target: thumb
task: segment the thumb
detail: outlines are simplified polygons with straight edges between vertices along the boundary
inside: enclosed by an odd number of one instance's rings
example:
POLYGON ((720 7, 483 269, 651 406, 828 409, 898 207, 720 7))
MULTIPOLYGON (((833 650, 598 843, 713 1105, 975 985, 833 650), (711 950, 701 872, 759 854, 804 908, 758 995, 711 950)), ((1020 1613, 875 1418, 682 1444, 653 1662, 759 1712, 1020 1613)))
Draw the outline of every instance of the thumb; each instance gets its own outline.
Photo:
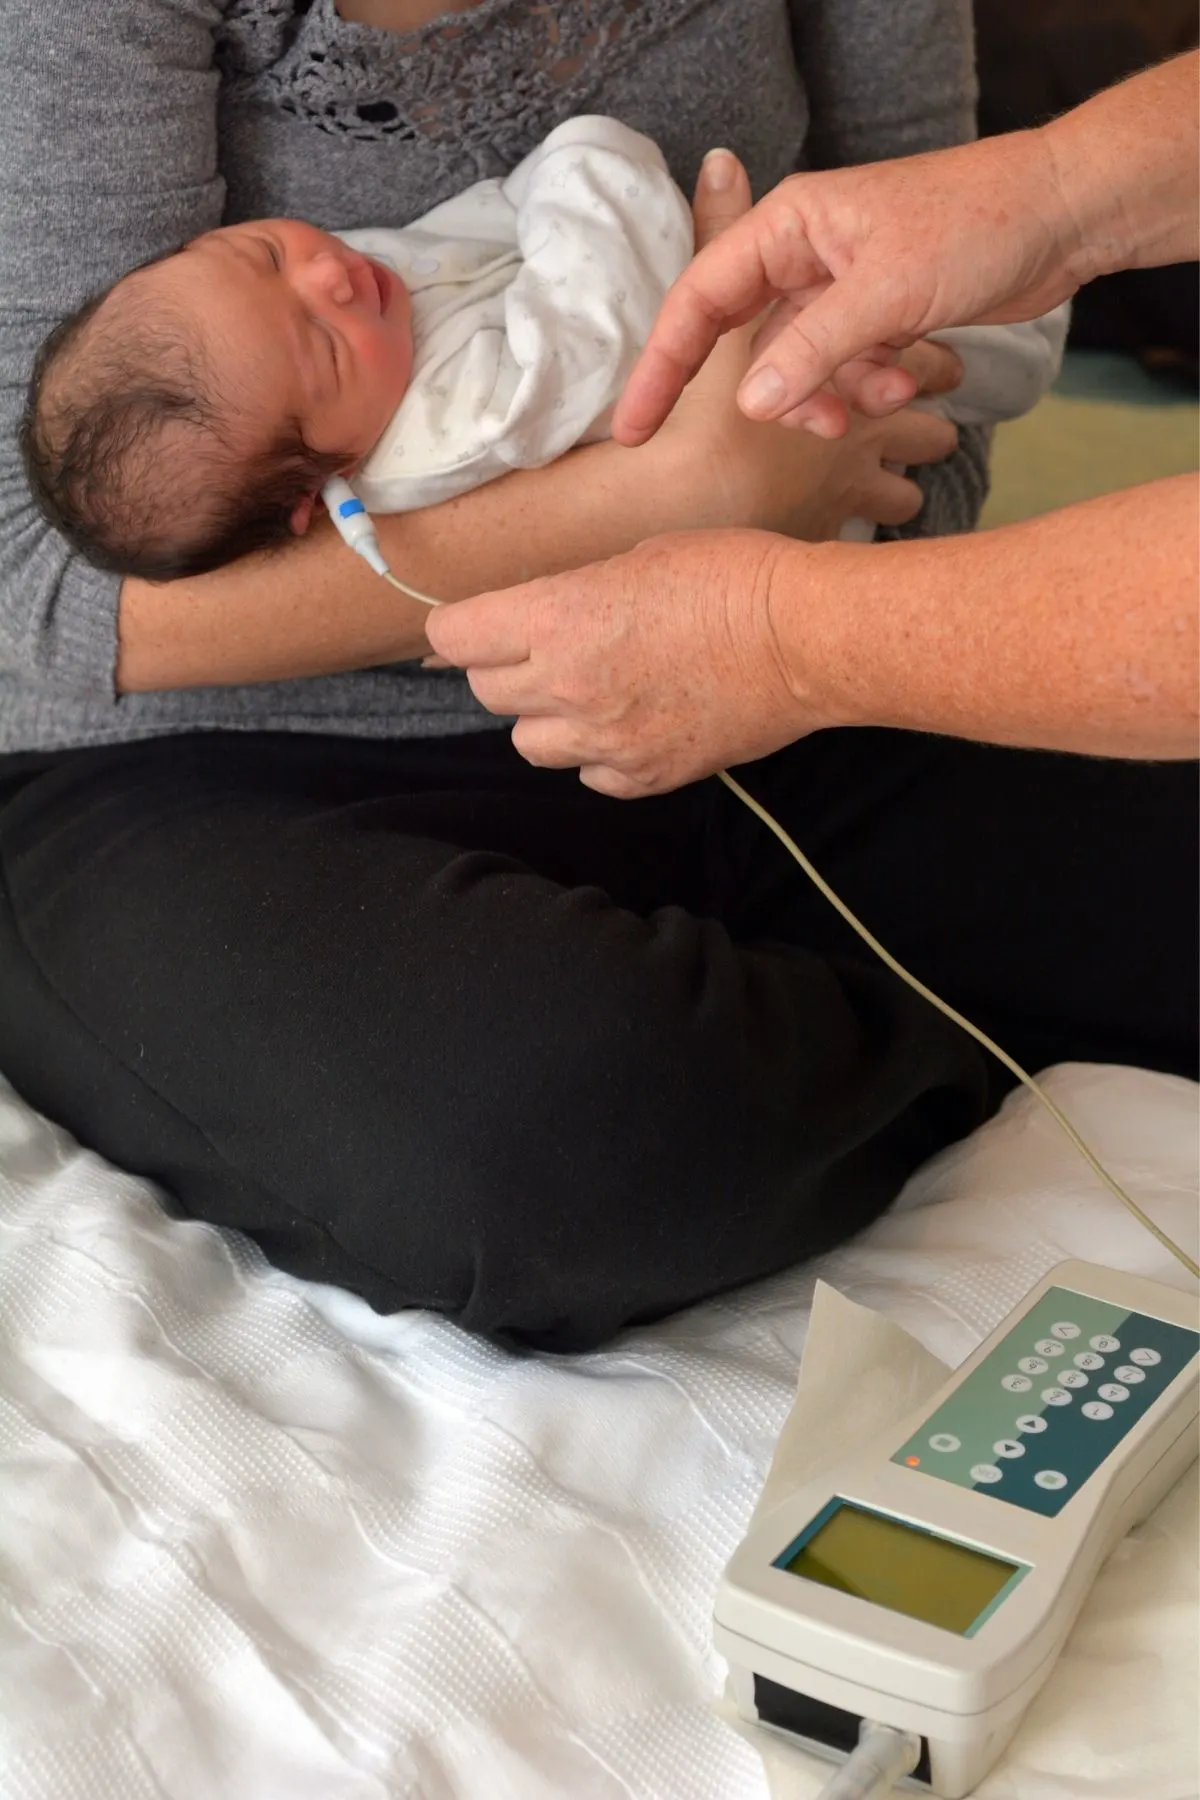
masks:
POLYGON ((795 424, 804 421, 803 405, 845 365, 868 352, 907 347, 917 334, 895 336, 897 309, 889 305, 884 287, 861 261, 850 273, 831 284, 807 305, 796 311, 757 356, 738 390, 738 405, 752 419, 773 420, 795 412, 795 424))
POLYGON ((696 252, 701 249, 750 210, 752 202, 749 180, 743 165, 733 152, 722 147, 708 151, 701 166, 693 201, 693 216, 696 252))
MULTIPOLYGON (((670 291, 651 335, 635 365, 613 415, 611 430, 614 441, 630 446, 641 445, 659 429, 687 383, 704 362, 721 332, 742 321, 732 315, 720 323, 712 306, 698 303, 687 291, 687 272, 670 291)), ((697 255, 752 210, 752 197, 747 172, 734 153, 721 147, 708 151, 699 172, 692 206, 695 250, 697 255)), ((758 307, 752 306, 744 316, 751 319, 758 307)))

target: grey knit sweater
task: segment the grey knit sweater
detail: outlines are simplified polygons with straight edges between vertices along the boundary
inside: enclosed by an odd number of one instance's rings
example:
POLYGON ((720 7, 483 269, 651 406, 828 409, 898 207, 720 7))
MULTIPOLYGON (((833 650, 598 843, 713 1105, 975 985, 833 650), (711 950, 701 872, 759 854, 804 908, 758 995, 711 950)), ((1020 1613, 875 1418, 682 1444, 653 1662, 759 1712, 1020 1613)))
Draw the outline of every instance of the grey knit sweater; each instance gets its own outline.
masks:
MULTIPOLYGON (((384 736, 459 733, 488 723, 459 678, 423 675, 410 666, 269 684, 117 697, 113 690, 118 583, 83 566, 33 512, 17 458, 14 430, 35 346, 60 315, 134 264, 220 222, 283 213, 333 228, 404 223, 475 180, 507 171, 556 123, 580 111, 607 112, 655 138, 687 192, 706 149, 724 143, 742 154, 758 194, 798 167, 867 160, 958 142, 972 134, 974 93, 969 0, 561 0, 494 0, 405 36, 349 24, 324 0, 0 0, 0 751, 96 744, 195 729, 284 729, 384 736)), ((967 432, 957 456, 921 477, 928 500, 917 530, 964 529, 975 521, 987 481, 982 437, 967 432)))

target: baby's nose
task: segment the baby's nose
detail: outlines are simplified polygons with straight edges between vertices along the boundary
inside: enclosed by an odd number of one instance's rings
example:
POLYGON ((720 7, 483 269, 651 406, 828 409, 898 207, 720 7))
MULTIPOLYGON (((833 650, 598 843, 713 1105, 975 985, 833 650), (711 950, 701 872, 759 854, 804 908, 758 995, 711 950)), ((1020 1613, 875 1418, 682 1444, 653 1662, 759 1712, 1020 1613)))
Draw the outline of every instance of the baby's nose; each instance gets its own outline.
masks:
POLYGON ((351 304, 355 297, 354 285, 349 272, 342 260, 331 252, 321 252, 310 260, 306 267, 308 280, 319 293, 339 306, 351 304))

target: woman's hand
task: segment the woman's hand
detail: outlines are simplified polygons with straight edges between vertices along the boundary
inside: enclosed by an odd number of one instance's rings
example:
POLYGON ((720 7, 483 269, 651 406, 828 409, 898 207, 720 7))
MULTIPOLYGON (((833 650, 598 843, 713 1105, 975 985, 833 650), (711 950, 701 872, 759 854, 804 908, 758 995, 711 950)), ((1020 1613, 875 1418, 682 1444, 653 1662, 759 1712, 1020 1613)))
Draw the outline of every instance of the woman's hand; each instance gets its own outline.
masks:
MULTIPOLYGON (((608 560, 509 590, 478 596, 432 614, 426 630, 439 664, 464 667, 479 702, 500 715, 519 715, 513 744, 531 763, 555 767, 580 766, 583 783, 618 798, 668 790, 722 766, 762 756, 811 730, 837 722, 809 691, 799 698, 780 654, 771 618, 772 573, 789 537, 828 538, 855 514, 880 523, 903 523, 920 509, 920 489, 883 465, 938 461, 955 447, 955 428, 930 415, 911 410, 887 422, 859 420, 838 444, 743 419, 734 397, 750 356, 750 333, 743 329, 720 341, 654 443, 626 455, 635 490, 656 489, 676 458, 672 523, 693 528, 680 534, 655 536, 608 560)), ((695 205, 698 243, 708 241, 749 206, 748 185, 739 164, 722 152, 735 177, 714 187, 702 174, 695 205)), ((916 379, 926 393, 953 388, 962 373, 952 353, 921 344, 910 353, 916 379)))
MULTIPOLYGON (((667 528, 746 526, 813 540, 835 537, 848 517, 864 517, 877 524, 899 525, 914 517, 923 502, 918 487, 884 465, 909 467, 941 460, 953 452, 957 439, 953 426, 929 414, 911 410, 880 421, 855 415, 844 438, 830 445, 776 426, 749 421, 737 407, 737 390, 751 364, 754 327, 752 323, 723 336, 681 396, 653 446, 647 445, 627 471, 639 483, 662 484, 664 456, 675 464, 669 484, 675 496, 661 523, 667 528)), ((717 152, 704 163, 694 202, 696 241, 701 249, 719 240, 750 207, 749 185, 740 163, 728 152, 717 152)), ((915 392, 926 395, 948 392, 962 378, 958 358, 943 346, 916 344, 901 359, 915 392)))
POLYGON ((1079 285, 1071 260, 1070 226, 1044 133, 1029 132, 894 161, 789 177, 697 256, 670 292, 614 415, 614 435, 629 446, 644 443, 656 430, 721 333, 736 330, 774 304, 754 349, 738 399, 748 416, 805 425, 822 437, 834 437, 847 428, 850 406, 879 415, 909 402, 915 393, 910 373, 895 368, 898 350, 939 328, 980 319, 1029 319, 1061 302, 1079 285))
MULTIPOLYGON (((778 425, 748 421, 737 407, 736 392, 750 362, 752 332, 748 328, 723 338, 681 398, 660 435, 678 442, 690 515, 671 522, 706 527, 735 526, 774 531, 813 542, 835 537, 849 518, 860 517, 879 525, 903 525, 918 514, 924 499, 916 483, 896 471, 943 460, 955 450, 958 432, 949 421, 911 407, 880 421, 853 413, 844 437, 829 443, 778 425)), ((950 390, 961 380, 961 366, 951 350, 922 342, 904 354, 903 362, 923 396, 950 390)))
POLYGON ((529 762, 546 767, 579 767, 583 783, 616 798, 634 798, 671 789, 723 766, 758 758, 815 729, 838 722, 811 693, 799 697, 780 652, 771 616, 773 572, 788 540, 760 531, 685 532, 651 539, 626 554, 558 578, 472 599, 433 614, 427 627, 430 640, 444 661, 466 668, 476 698, 495 713, 520 716, 513 733, 515 747, 529 762))
POLYGON ((660 425, 718 337, 778 303, 759 341, 739 401, 749 416, 799 423, 828 438, 847 429, 847 401, 866 413, 883 414, 907 403, 915 393, 908 374, 893 367, 897 350, 938 329, 974 322, 1029 320, 1057 305, 1099 273, 1196 257, 1197 52, 1190 52, 1135 76, 1039 129, 893 161, 801 174, 787 179, 699 254, 672 289, 614 416, 614 437, 629 446, 643 444, 660 425))

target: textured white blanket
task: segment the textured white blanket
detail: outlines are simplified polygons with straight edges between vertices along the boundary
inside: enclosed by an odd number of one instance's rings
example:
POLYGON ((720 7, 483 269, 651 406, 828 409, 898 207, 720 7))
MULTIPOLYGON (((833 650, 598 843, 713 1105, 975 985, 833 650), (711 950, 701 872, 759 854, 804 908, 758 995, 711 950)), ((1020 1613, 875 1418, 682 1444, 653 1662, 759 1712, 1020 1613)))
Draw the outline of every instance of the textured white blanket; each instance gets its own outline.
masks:
MULTIPOLYGON (((1046 1268, 1070 1254, 1170 1279, 1187 1278, 1090 1178, 1026 1098, 914 1178, 895 1211, 852 1245, 803 1269, 571 1360, 506 1355, 423 1313, 381 1319, 347 1297, 271 1274, 240 1240, 164 1217, 148 1185, 107 1168, 21 1105, 0 1082, 0 1794, 22 1800, 766 1800, 759 1756, 712 1708, 724 1673, 710 1645, 709 1612, 719 1570, 746 1523, 792 1393, 815 1275, 894 1318, 945 1360, 957 1362, 1046 1268)), ((1110 1633, 1045 1702, 985 1791, 990 1800, 1195 1800, 1194 1733, 1179 1726, 1194 1690, 1195 1592, 1152 1592, 1136 1581, 1126 1596, 1138 1680, 1110 1633), (1080 1715, 1087 1674, 1104 1703, 1080 1715)), ((1196 1249, 1196 1088, 1133 1071, 1073 1067, 1053 1074, 1055 1094, 1168 1230, 1196 1249)))

